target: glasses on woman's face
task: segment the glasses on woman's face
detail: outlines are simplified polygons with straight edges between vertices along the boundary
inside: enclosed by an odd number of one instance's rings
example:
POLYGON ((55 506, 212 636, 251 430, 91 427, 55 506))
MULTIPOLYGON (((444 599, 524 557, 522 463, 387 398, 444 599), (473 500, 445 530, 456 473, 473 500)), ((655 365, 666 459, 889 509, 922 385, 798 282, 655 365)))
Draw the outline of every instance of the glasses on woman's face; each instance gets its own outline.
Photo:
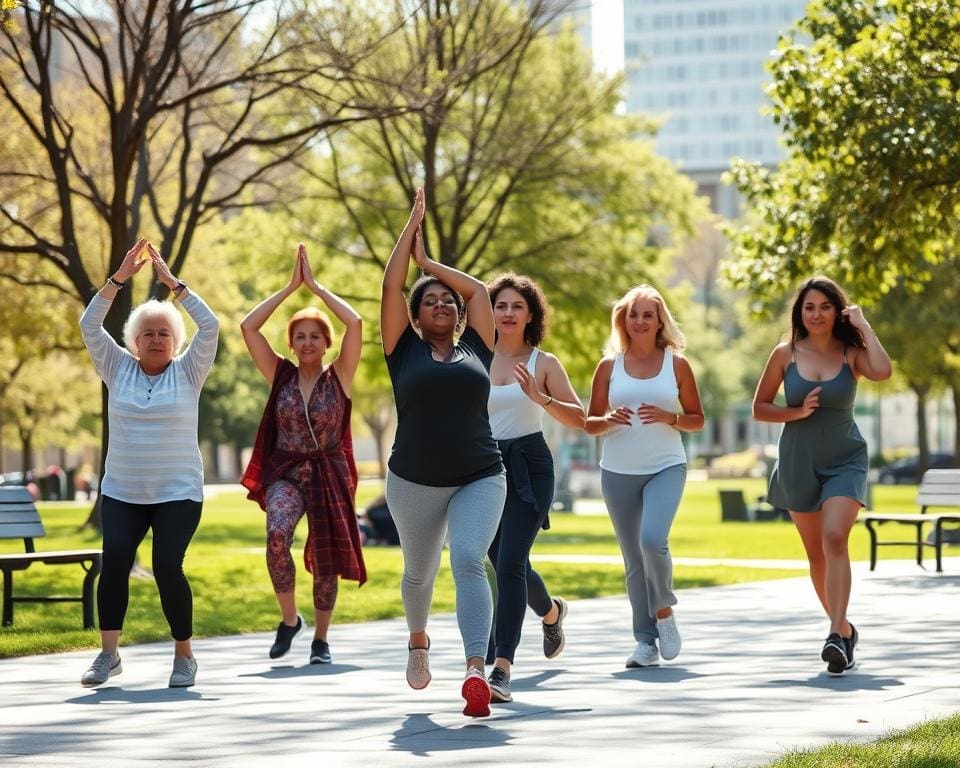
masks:
POLYGON ((422 306, 429 308, 433 308, 439 305, 448 306, 456 306, 456 302, 453 296, 445 295, 440 297, 434 296, 430 296, 423 299, 422 306))

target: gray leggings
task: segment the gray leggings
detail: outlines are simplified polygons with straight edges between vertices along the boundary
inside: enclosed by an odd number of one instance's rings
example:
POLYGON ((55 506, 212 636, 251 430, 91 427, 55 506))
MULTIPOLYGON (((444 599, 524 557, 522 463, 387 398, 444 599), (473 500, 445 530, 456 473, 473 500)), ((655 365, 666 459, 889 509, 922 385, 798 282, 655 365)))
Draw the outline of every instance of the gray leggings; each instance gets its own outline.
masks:
POLYGON ((614 527, 624 561, 626 585, 633 615, 633 633, 637 642, 652 643, 658 638, 655 620, 656 612, 677 603, 672 587, 672 559, 669 549, 668 536, 682 496, 686 477, 686 464, 679 464, 654 474, 628 475, 602 470, 601 477, 602 494, 614 527))
POLYGON ((485 565, 488 550, 497 530, 506 494, 505 473, 480 479, 463 486, 447 487, 432 487, 409 482, 388 471, 386 480, 385 495, 399 534, 404 563, 401 591, 409 631, 418 632, 426 629, 434 583, 439 567, 445 535, 449 527, 450 557, 456 592, 456 614, 466 657, 485 657, 492 623, 493 603, 485 565))

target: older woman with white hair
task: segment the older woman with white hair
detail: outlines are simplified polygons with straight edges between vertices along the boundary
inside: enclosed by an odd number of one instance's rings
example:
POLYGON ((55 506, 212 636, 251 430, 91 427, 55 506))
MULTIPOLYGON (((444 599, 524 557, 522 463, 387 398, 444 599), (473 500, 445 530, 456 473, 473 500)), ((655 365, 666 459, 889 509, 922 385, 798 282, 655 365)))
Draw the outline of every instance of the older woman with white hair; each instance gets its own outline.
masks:
POLYGON ((153 534, 153 569, 163 609, 175 643, 170 687, 189 687, 195 683, 197 665, 192 652, 192 591, 181 566, 187 547, 199 524, 203 498, 203 470, 197 435, 199 394, 217 352, 219 322, 208 306, 175 277, 154 247, 140 238, 87 307, 80 320, 82 336, 97 372, 108 388, 108 422, 110 438, 102 484, 103 567, 98 586, 98 606, 102 651, 80 679, 84 687, 98 686, 122 671, 118 645, 129 598, 129 576, 138 548, 149 528, 153 534), (199 329, 182 354, 178 354, 186 337, 183 318, 173 303, 150 300, 133 309, 124 327, 125 349, 115 342, 102 323, 119 291, 149 260, 159 281, 168 287, 199 329))

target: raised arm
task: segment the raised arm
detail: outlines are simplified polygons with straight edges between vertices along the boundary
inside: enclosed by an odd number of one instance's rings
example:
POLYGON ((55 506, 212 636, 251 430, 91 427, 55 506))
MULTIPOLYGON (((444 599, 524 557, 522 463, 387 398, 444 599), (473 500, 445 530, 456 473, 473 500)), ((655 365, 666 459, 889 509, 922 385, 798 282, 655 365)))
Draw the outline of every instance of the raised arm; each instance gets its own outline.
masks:
POLYGON ((197 326, 197 332, 180 358, 185 370, 199 392, 216 356, 219 336, 219 320, 207 304, 197 295, 191 292, 185 284, 174 276, 158 251, 148 241, 147 248, 158 280, 171 290, 177 302, 179 301, 197 326))
POLYGON ((880 381, 888 379, 892 374, 892 365, 889 356, 870 325, 864 318, 861 308, 857 305, 850 305, 841 312, 844 318, 861 332, 865 343, 865 349, 857 350, 853 365, 854 371, 872 381, 880 381))
POLYGON ((300 243, 299 254, 302 265, 303 281, 307 288, 320 298, 331 312, 345 326, 345 330, 339 353, 333 365, 346 394, 350 396, 353 380, 360 362, 362 345, 362 320, 360 315, 352 306, 315 280, 304 245, 300 243))
POLYGON ((414 236, 423 219, 425 207, 424 193, 422 188, 418 188, 412 210, 405 226, 390 256, 384 271, 381 292, 380 327, 383 350, 386 355, 391 354, 409 322, 404 292, 413 246, 414 236))
POLYGON ((108 280, 87 306, 80 319, 80 328, 84 343, 99 375, 103 381, 109 384, 121 358, 129 353, 115 341, 111 335, 103 328, 103 322, 113 301, 126 282, 139 271, 149 258, 145 252, 147 241, 142 237, 126 254, 119 268, 108 280))
POLYGON ((263 325, 286 298, 297 290, 303 282, 302 259, 298 250, 292 275, 287 286, 270 296, 255 307, 241 322, 241 329, 245 343, 255 364, 268 383, 272 384, 278 362, 282 357, 275 352, 260 330, 263 325))
POLYGON ((541 353, 542 365, 546 369, 542 392, 536 380, 524 363, 517 363, 514 369, 514 377, 526 395, 559 422, 574 429, 585 429, 585 416, 584 409, 571 384, 566 372, 558 358, 551 354, 541 353))
POLYGON ((485 283, 449 266, 442 264, 427 257, 423 243, 422 233, 418 230, 414 239, 414 257, 418 265, 426 273, 436 278, 463 297, 466 303, 467 325, 476 331, 490 350, 495 346, 495 321, 493 311, 486 288, 485 283))

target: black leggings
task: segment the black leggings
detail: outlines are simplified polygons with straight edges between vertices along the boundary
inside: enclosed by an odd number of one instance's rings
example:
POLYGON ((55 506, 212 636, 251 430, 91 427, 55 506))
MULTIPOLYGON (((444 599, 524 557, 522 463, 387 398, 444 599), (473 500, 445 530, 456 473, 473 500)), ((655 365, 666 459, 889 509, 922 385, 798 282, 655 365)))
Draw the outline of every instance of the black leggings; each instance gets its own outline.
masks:
POLYGON ((152 504, 133 504, 104 496, 102 500, 103 546, 102 572, 98 583, 98 613, 101 631, 121 630, 129 602, 129 578, 138 548, 149 528, 153 530, 153 551, 152 566, 164 613, 174 639, 180 641, 189 639, 192 635, 192 591, 182 568, 185 552, 200 522, 202 502, 181 500, 152 504))
POLYGON ((507 494, 500 525, 488 553, 496 573, 497 597, 491 638, 486 661, 491 664, 497 656, 512 662, 521 636, 521 630, 527 605, 540 617, 546 616, 554 604, 541 577, 532 567, 529 558, 530 551, 551 507, 554 491, 554 469, 552 457, 540 434, 535 440, 525 439, 524 461, 529 475, 529 489, 536 500, 535 504, 523 500, 519 495, 511 461, 507 460, 507 494))

